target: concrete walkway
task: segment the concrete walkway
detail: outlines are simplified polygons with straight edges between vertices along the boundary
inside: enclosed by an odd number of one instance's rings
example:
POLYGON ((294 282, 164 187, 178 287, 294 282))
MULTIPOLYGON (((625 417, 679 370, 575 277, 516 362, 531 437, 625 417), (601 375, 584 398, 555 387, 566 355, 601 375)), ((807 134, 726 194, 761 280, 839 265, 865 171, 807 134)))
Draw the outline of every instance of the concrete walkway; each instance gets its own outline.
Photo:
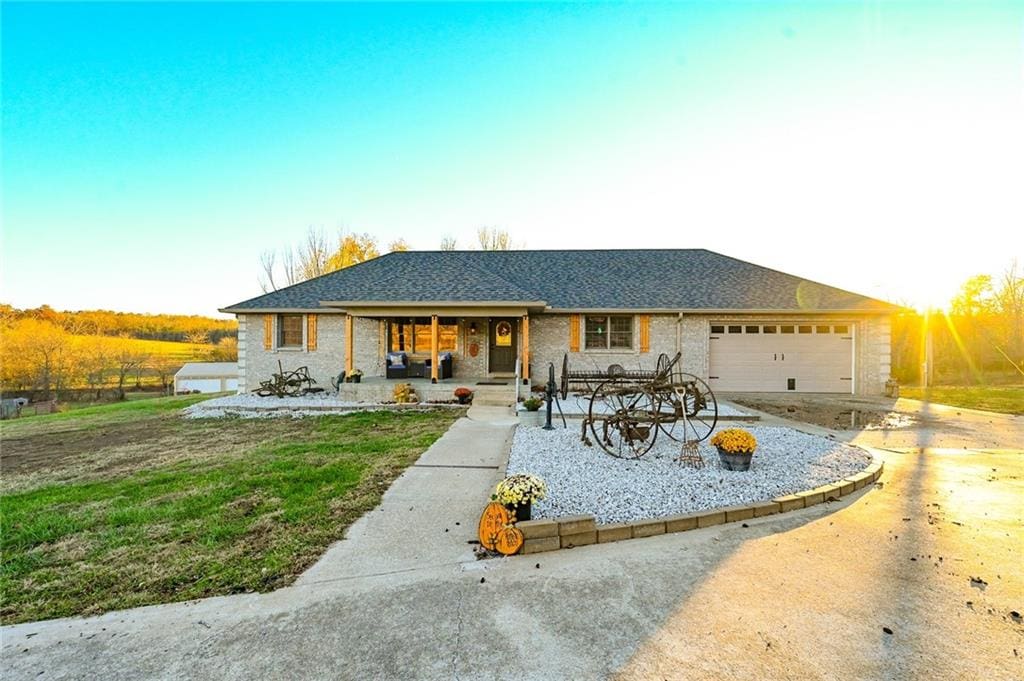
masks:
MULTIPOLYGON (((502 560, 467 561, 461 543, 473 537, 481 497, 450 491, 473 474, 460 470, 410 470, 408 479, 438 486, 454 509, 433 510, 442 523, 413 521, 420 538, 405 532, 404 543, 423 558, 414 564, 402 549, 392 550, 388 562, 360 556, 358 571, 325 560, 298 585, 269 594, 224 598, 3 628, 3 679, 148 678, 533 679, 789 679, 1024 678, 1024 626, 1010 611, 1024 612, 1024 578, 1020 566, 1024 488, 1024 420, 997 416, 976 421, 949 416, 949 436, 933 429, 925 452, 910 444, 884 452, 887 469, 878 487, 846 500, 789 514, 686 533, 502 560), (1000 438, 999 450, 952 449, 974 430, 1000 438), (451 540, 436 534, 462 516, 451 540)), ((433 450, 431 460, 493 465, 470 432, 497 444, 511 428, 460 420, 447 442, 466 450, 449 461, 433 450)), ((381 515, 414 514, 421 496, 404 481, 389 492, 381 515)), ((327 555, 344 556, 373 528, 395 526, 370 514, 355 534, 327 555)))
POLYGON ((460 419, 391 485, 378 507, 353 524, 342 541, 338 542, 295 583, 297 587, 312 586, 322 582, 474 561, 473 545, 467 543, 467 532, 475 532, 478 517, 487 500, 487 493, 503 477, 508 458, 515 421, 508 418, 508 409, 477 410, 468 417, 460 419))

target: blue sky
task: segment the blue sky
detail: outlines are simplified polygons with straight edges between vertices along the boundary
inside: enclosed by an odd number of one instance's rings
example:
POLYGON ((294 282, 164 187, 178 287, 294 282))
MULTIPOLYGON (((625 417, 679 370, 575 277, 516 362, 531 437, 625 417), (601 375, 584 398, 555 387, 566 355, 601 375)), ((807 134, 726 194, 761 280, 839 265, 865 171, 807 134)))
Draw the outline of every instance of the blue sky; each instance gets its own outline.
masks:
POLYGON ((434 249, 445 235, 468 247, 478 226, 498 226, 529 247, 704 247, 869 294, 920 304, 943 301, 970 274, 1000 270, 1024 251, 1024 3, 865 3, 396 5, 227 3, 27 4, 2 4, 2 119, 3 241, 0 299, 19 305, 204 313, 257 294, 259 252, 300 240, 308 226, 371 232, 384 242, 402 236, 418 249, 434 249))

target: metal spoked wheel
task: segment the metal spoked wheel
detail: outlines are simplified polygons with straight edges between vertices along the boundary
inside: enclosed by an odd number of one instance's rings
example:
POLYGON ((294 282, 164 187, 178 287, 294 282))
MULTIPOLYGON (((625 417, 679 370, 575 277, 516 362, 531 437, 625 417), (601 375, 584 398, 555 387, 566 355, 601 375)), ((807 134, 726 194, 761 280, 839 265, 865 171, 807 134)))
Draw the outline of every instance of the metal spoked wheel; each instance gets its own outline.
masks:
POLYGON ((606 381, 595 387, 588 414, 588 422, 594 439, 609 454, 618 458, 639 459, 653 447, 659 428, 659 415, 658 398, 651 392, 616 386, 616 381, 606 381))
POLYGON ((699 442, 708 438, 717 424, 718 416, 717 400, 707 383, 695 375, 681 373, 672 377, 671 383, 659 392, 659 424, 666 435, 678 442, 699 442))

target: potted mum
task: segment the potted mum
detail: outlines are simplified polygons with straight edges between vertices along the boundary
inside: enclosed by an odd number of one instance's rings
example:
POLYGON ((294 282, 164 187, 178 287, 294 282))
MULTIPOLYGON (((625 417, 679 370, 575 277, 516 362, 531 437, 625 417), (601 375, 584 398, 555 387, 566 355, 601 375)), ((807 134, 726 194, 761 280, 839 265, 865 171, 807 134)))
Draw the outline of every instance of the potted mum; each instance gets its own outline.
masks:
POLYGON ((348 378, 349 382, 354 383, 361 383, 361 380, 363 373, 360 369, 355 369, 348 374, 348 378))
POLYGON ((710 442, 718 451, 720 462, 724 469, 734 471, 745 471, 749 470, 754 452, 757 444, 756 440, 752 434, 742 429, 734 428, 720 431, 715 434, 710 442))
POLYGON ((472 400, 473 391, 466 387, 459 387, 454 390, 454 395, 457 399, 459 404, 468 404, 472 400))
POLYGON ((546 485, 540 477, 528 474, 517 474, 504 478, 496 487, 492 500, 502 504, 512 513, 516 521, 524 521, 532 519, 532 502, 545 499, 547 491, 546 485))

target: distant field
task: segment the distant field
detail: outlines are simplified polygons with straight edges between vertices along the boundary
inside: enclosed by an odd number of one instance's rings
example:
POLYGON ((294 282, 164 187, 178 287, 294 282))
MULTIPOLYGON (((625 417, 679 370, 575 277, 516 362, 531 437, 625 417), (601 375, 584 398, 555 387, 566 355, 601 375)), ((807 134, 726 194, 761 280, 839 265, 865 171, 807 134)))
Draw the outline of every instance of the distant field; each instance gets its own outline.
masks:
POLYGON ((938 386, 927 388, 900 386, 900 397, 932 402, 971 409, 978 409, 1019 415, 1024 414, 1024 386, 938 386))
MULTIPOLYGON (((202 361, 214 347, 212 344, 200 344, 184 342, 137 339, 132 339, 125 339, 133 348, 150 355, 169 358, 179 360, 183 363, 190 361, 202 361)), ((87 336, 76 336, 83 340, 90 338, 87 336)))

